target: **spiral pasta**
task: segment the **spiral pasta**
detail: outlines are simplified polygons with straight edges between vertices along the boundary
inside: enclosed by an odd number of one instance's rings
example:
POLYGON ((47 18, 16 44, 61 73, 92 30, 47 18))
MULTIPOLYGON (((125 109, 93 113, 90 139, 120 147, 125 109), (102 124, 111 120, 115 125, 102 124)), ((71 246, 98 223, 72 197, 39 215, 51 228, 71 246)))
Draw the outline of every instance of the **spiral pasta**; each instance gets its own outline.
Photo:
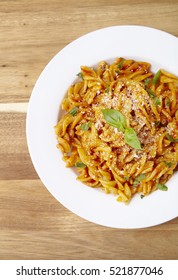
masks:
POLYGON ((102 60, 95 69, 85 66, 81 66, 81 71, 78 75, 79 79, 69 87, 67 94, 62 103, 62 109, 67 112, 58 122, 55 127, 58 142, 57 147, 62 151, 64 160, 67 167, 76 166, 79 174, 77 179, 89 186, 102 189, 107 193, 111 193, 117 196, 117 200, 123 202, 129 202, 135 193, 140 193, 142 198, 157 189, 163 190, 167 190, 166 183, 173 174, 177 167, 178 157, 178 77, 161 69, 154 75, 150 69, 151 65, 147 62, 141 62, 130 59, 118 58, 110 64, 102 60))

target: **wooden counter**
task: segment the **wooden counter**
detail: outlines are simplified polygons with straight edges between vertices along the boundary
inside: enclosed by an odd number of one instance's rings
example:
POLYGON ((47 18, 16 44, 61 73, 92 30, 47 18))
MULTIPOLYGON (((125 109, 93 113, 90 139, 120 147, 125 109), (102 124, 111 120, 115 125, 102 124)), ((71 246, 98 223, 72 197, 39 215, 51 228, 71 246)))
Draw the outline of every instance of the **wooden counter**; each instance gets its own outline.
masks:
POLYGON ((151 1, 109 0, 94 1, 70 0, 66 1, 60 0, 33 0, 29 1, 21 0, 13 1, 1 0, 0 7, 0 146, 0 259, 178 259, 178 218, 161 225, 146 229, 130 230, 112 229, 93 224, 80 218, 66 209, 49 193, 36 174, 29 155, 26 142, 25 127, 27 105, 34 85, 40 73, 53 56, 66 45, 78 37, 96 29, 114 25, 143 25, 157 28, 178 36, 178 1, 151 1))

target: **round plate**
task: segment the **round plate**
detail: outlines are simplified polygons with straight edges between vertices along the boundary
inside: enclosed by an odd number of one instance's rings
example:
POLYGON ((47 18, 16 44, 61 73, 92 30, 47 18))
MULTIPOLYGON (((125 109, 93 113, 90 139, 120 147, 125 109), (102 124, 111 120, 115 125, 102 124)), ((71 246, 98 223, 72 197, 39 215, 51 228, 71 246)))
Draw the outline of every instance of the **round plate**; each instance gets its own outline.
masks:
POLYGON ((142 228, 157 225, 172 219, 178 216, 178 188, 176 182, 178 176, 176 173, 167 184, 168 188, 168 192, 156 191, 144 199, 140 199, 140 195, 136 195, 128 205, 117 202, 115 196, 107 195, 102 191, 88 187, 76 180, 76 173, 70 168, 66 168, 62 158, 62 154, 56 147, 57 142, 54 130, 54 126, 57 122, 61 103, 69 86, 76 79, 76 75, 80 70, 81 65, 92 66, 103 60, 108 61, 113 61, 118 57, 130 58, 150 62, 152 66, 151 70, 155 72, 161 67, 174 74, 178 74, 178 39, 171 35, 162 31, 147 27, 139 26, 114 26, 95 31, 83 36, 69 44, 54 57, 45 68, 37 81, 32 93, 29 104, 27 115, 27 141, 33 164, 41 180, 47 188, 58 201, 71 211, 83 218, 92 222, 102 225, 115 228, 142 228))

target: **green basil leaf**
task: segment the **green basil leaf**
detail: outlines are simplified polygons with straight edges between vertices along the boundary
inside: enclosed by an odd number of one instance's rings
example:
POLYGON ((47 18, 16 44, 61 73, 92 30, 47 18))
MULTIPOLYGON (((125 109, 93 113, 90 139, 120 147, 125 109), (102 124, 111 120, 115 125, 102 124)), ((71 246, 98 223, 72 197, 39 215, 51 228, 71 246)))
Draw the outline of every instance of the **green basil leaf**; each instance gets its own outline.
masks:
POLYGON ((137 187, 137 185, 138 185, 140 181, 136 179, 135 179, 133 183, 133 187, 137 187))
POLYGON ((75 108, 71 109, 69 113, 74 116, 77 112, 79 108, 77 107, 73 107, 75 108))
POLYGON ((171 101, 169 97, 166 97, 165 100, 165 107, 169 107, 171 103, 171 101))
POLYGON ((165 165, 169 168, 171 167, 173 163, 172 162, 168 162, 164 161, 165 165))
POLYGON ((139 140, 137 136, 135 130, 129 127, 125 129, 124 138, 125 142, 132 147, 136 149, 142 150, 141 149, 141 145, 139 140))
POLYGON ((124 179, 127 181, 129 181, 130 177, 129 179, 129 176, 124 176, 124 179))
POLYGON ((167 191, 168 189, 168 187, 166 185, 159 183, 157 185, 156 183, 156 188, 163 191, 167 191))
POLYGON ((141 145, 139 140, 134 130, 135 129, 133 129, 129 127, 126 128, 126 118, 118 111, 114 109, 103 109, 102 112, 104 116, 106 122, 112 126, 117 128, 121 131, 124 132, 124 139, 127 144, 136 149, 141 149, 141 145))
POLYGON ((87 123, 82 123, 80 127, 81 130, 83 131, 87 131, 91 125, 93 123, 89 122, 87 123))
POLYGON ((148 88, 146 88, 146 90, 151 98, 155 98, 155 95, 153 91, 148 88))
POLYGON ((85 168, 87 166, 82 162, 77 162, 75 165, 76 167, 81 168, 85 168))
POLYGON ((106 85, 105 92, 105 93, 109 93, 110 86, 108 85, 106 85))
POLYGON ((156 127, 160 127, 161 126, 161 122, 160 121, 156 121, 155 124, 156 127))
POLYGON ((141 181, 142 180, 146 178, 146 174, 140 174, 137 178, 137 180, 141 181))
POLYGON ((161 74, 161 70, 159 70, 154 76, 152 82, 152 84, 157 84, 159 80, 161 74))
POLYGON ((135 187, 139 184, 140 180, 141 182, 144 178, 145 180, 146 174, 141 174, 137 177, 136 177, 133 183, 133 186, 135 187))
POLYGON ((150 81, 150 78, 146 78, 144 82, 145 86, 147 87, 150 81))
POLYGON ((154 99, 154 102, 155 106, 162 104, 161 103, 161 102, 158 96, 157 95, 154 99))
POLYGON ((155 94, 151 89, 147 88, 146 89, 146 90, 151 98, 153 99, 155 106, 162 104, 161 103, 159 97, 155 95, 155 94))
POLYGON ((173 139, 172 136, 171 136, 168 134, 166 134, 167 139, 171 142, 176 143, 174 142, 178 142, 178 137, 177 139, 173 139))
POLYGON ((102 111, 105 121, 112 126, 118 128, 120 131, 124 132, 126 125, 126 118, 118 111, 114 109, 103 109, 102 111))
POLYGON ((83 80, 83 76, 82 72, 79 72, 77 75, 79 78, 83 80))
POLYGON ((117 67, 120 69, 122 69, 123 63, 124 63, 124 59, 122 59, 118 65, 117 67))

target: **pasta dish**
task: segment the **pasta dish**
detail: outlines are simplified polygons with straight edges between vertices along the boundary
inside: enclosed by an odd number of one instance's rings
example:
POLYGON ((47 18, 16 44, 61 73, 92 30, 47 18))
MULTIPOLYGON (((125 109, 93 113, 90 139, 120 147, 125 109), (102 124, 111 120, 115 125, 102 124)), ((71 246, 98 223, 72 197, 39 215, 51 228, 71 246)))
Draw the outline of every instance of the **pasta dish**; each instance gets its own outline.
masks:
POLYGON ((102 61, 94 68, 86 66, 81 66, 81 70, 76 81, 69 88, 67 94, 62 103, 62 108, 65 112, 61 117, 55 127, 58 142, 57 146, 62 152, 66 167, 76 167, 78 174, 77 179, 90 187, 103 189, 107 194, 111 193, 117 196, 118 201, 128 203, 135 194, 139 193, 141 198, 156 190, 168 191, 166 183, 176 170, 178 159, 178 77, 162 69, 158 70, 155 74, 151 71, 151 63, 136 61, 132 59, 117 58, 112 64, 102 61))

